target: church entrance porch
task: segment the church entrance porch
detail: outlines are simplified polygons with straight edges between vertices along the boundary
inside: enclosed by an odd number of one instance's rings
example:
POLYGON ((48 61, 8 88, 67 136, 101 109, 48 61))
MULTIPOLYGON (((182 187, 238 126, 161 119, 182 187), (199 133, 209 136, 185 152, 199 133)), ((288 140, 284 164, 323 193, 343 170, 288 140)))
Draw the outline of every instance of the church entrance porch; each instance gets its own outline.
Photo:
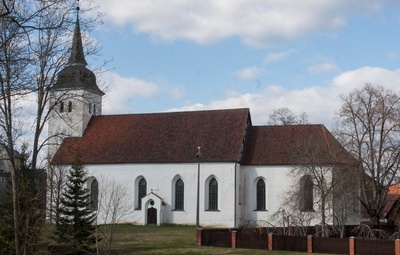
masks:
POLYGON ((163 209, 165 205, 161 198, 152 192, 142 198, 142 213, 143 225, 155 225, 159 226, 164 223, 163 222, 163 209))

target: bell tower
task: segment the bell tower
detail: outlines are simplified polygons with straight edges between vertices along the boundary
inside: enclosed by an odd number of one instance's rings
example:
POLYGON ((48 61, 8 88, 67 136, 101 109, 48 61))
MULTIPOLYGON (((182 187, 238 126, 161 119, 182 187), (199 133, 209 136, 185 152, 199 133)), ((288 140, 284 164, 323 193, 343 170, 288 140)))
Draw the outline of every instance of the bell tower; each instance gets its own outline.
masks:
POLYGON ((102 114, 102 97, 105 93, 98 88, 96 81, 96 77, 94 73, 86 67, 87 63, 85 59, 79 20, 79 7, 77 7, 77 17, 73 36, 71 52, 69 59, 66 65, 58 74, 56 84, 52 87, 50 105, 51 109, 48 123, 49 137, 48 156, 52 158, 62 141, 66 137, 81 137, 83 134, 92 116, 102 114))

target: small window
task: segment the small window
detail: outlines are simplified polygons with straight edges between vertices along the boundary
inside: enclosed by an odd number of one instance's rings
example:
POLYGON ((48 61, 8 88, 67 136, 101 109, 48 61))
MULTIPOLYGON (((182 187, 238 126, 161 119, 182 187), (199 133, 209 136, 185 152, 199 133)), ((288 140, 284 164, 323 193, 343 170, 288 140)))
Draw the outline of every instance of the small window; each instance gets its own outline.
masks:
POLYGON ((147 181, 143 178, 139 181, 138 194, 138 209, 141 209, 142 205, 141 203, 141 199, 146 196, 147 190, 147 181))
POLYGON ((92 112, 92 105, 93 104, 89 103, 88 108, 90 115, 92 112))
POLYGON ((60 106, 59 110, 61 113, 64 112, 64 102, 60 102, 60 106))
POLYGON ((314 211, 313 208, 313 184, 312 179, 310 175, 304 175, 300 180, 300 192, 299 196, 300 200, 300 210, 303 212, 310 212, 314 211))
POLYGON ((214 178, 210 180, 209 185, 209 210, 218 210, 218 183, 216 179, 214 178))
POLYGON ((91 183, 90 189, 91 205, 91 209, 96 210, 97 210, 98 206, 98 183, 96 179, 94 179, 91 183))
POLYGON ((68 103, 68 112, 72 112, 72 103, 70 100, 68 103))
POLYGON ((96 115, 96 106, 97 105, 93 104, 93 115, 96 115))
POLYGON ((257 210, 263 211, 261 210, 266 210, 266 188, 265 183, 263 179, 259 179, 257 182, 257 195, 256 193, 257 199, 257 210))
POLYGON ((175 210, 184 210, 184 182, 180 179, 178 179, 175 184, 175 210))

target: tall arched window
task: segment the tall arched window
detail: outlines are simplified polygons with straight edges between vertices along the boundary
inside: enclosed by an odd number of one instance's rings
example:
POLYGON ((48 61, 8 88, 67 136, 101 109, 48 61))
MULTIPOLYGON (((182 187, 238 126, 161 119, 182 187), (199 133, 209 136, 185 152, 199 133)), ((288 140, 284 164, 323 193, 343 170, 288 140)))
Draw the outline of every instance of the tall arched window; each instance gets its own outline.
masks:
POLYGON ((90 191, 91 205, 91 209, 97 210, 98 208, 98 183, 96 179, 95 179, 91 182, 90 191))
POLYGON ((265 183, 263 179, 259 179, 257 182, 257 188, 256 193, 257 199, 256 204, 257 202, 257 210, 266 210, 266 187, 265 183))
POLYGON ((209 185, 209 210, 218 210, 218 183, 216 179, 214 178, 210 180, 209 185))
POLYGON ((142 203, 141 205, 141 200, 145 195, 146 197, 147 189, 147 180, 146 182, 145 178, 141 178, 140 182, 139 180, 138 191, 138 209, 141 209, 142 203))
POLYGON ((60 102, 60 106, 59 110, 61 113, 64 112, 64 102, 60 102))
POLYGON ((184 210, 184 182, 181 180, 183 179, 178 179, 175 184, 175 210, 184 210))
POLYGON ((314 211, 313 208, 313 184, 312 179, 310 175, 304 175, 300 180, 300 193, 299 195, 300 201, 299 200, 300 205, 300 210, 304 212, 309 212, 314 211))
POLYGON ((92 105, 93 104, 89 103, 88 108, 89 113, 91 114, 92 112, 92 105))
POLYGON ((96 115, 96 106, 97 105, 93 104, 93 115, 96 115))

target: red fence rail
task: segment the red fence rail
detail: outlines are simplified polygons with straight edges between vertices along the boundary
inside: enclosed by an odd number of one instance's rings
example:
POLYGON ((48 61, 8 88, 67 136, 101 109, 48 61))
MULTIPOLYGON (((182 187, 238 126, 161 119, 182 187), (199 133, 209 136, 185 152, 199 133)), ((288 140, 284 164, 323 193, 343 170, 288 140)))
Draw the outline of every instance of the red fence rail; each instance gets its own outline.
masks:
POLYGON ((388 255, 400 255, 400 240, 377 240, 357 239, 353 237, 347 238, 327 238, 308 236, 294 236, 267 234, 262 232, 246 233, 242 233, 235 230, 207 229, 198 229, 197 230, 197 245, 240 248, 261 249, 278 250, 295 251, 313 253, 347 254, 354 255, 360 254, 367 255, 373 254, 388 255))

